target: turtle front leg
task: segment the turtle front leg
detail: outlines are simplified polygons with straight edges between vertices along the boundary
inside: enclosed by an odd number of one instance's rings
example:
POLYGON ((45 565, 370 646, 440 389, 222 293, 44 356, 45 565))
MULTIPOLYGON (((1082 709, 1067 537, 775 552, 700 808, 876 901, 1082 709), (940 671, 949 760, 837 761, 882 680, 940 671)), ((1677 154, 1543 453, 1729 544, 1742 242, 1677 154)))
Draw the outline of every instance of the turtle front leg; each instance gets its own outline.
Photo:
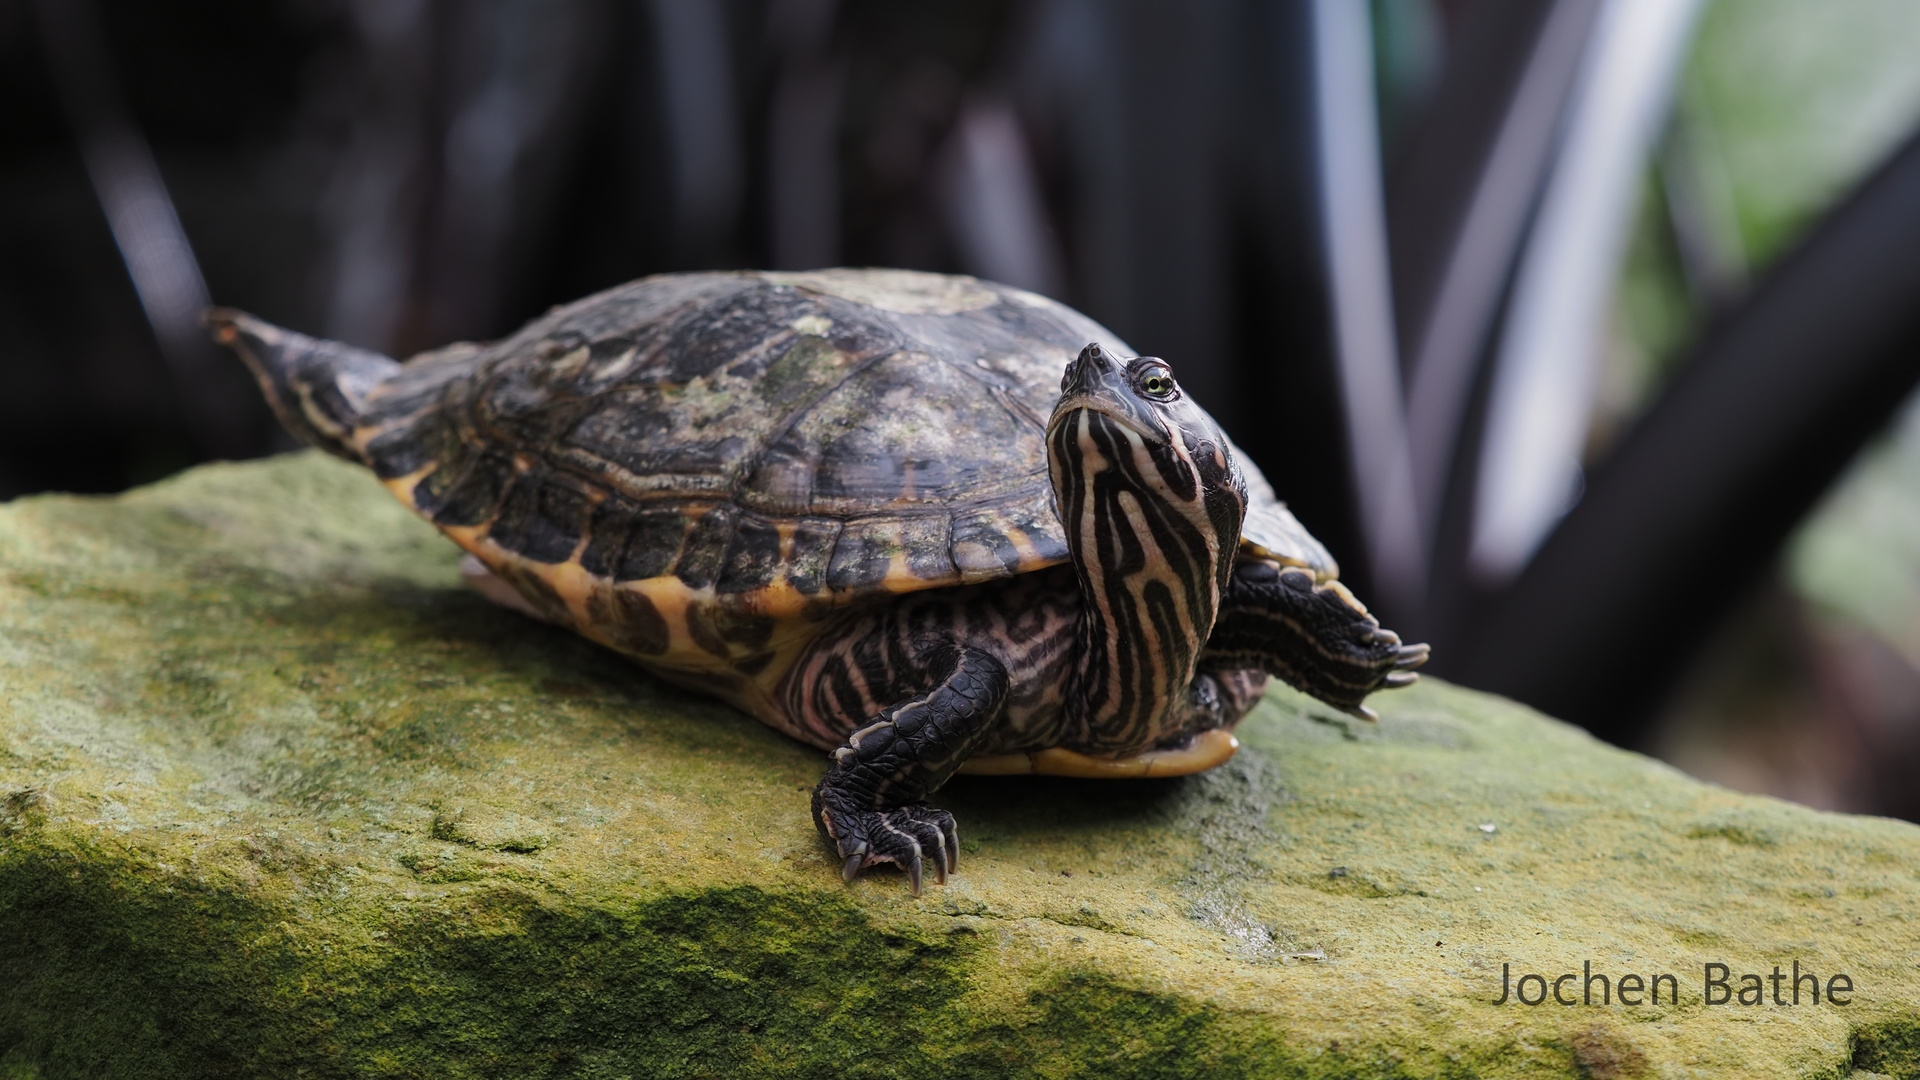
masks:
POLYGON ((1338 582, 1316 585, 1311 573, 1265 560, 1247 560, 1236 566, 1201 659, 1201 667, 1208 670, 1262 669, 1312 696, 1365 719, 1378 719, 1362 702, 1372 691, 1407 686, 1419 678, 1412 670, 1428 658, 1427 644, 1403 645, 1397 635, 1380 627, 1378 621, 1338 582))
POLYGON ((914 895, 921 893, 924 860, 931 858, 937 880, 942 883, 957 864, 958 837, 951 813, 924 805, 922 800, 949 779, 980 744, 1003 709, 1009 686, 1007 671, 995 657, 978 649, 946 644, 927 655, 927 670, 937 682, 931 690, 885 709, 849 737, 847 743, 834 751, 828 770, 813 792, 812 809, 816 826, 844 863, 844 878, 850 882, 865 867, 891 861, 907 871, 914 895))

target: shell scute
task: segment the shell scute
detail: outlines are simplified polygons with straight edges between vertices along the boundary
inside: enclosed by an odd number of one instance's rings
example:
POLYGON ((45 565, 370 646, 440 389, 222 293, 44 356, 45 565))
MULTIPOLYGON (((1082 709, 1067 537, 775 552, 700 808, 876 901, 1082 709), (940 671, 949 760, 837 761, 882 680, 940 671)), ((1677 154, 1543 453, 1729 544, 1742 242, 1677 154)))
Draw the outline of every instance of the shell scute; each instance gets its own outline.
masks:
POLYGON ((468 455, 464 462, 445 464, 414 487, 412 496, 415 506, 437 524, 446 527, 469 527, 479 525, 495 515, 508 486, 514 475, 509 453, 486 451, 468 455))
POLYGON ((729 375, 752 380, 752 393, 777 413, 804 407, 835 388, 878 351, 890 352, 895 343, 891 336, 869 346, 885 346, 878 350, 842 340, 838 343, 830 337, 812 333, 797 333, 770 361, 758 366, 744 365, 728 370, 729 375))
POLYGON ((776 618, 720 604, 690 604, 685 609, 684 616, 691 641, 704 653, 739 671, 742 665, 748 668, 765 669, 769 645, 775 637, 776 618))
POLYGON ((632 471, 650 468, 658 463, 657 458, 649 458, 647 449, 657 441, 675 433, 676 421, 672 414, 641 394, 630 391, 606 392, 590 409, 584 411, 561 436, 561 446, 580 450, 632 471))
POLYGON ((384 432, 368 440, 366 450, 369 459, 375 462, 375 472, 383 481, 415 473, 429 465, 445 460, 444 456, 449 449, 444 438, 423 437, 409 426, 384 432))
POLYGON ((775 512, 803 505, 813 513, 852 518, 873 514, 876 510, 915 511, 963 500, 996 499, 1028 478, 1045 481, 1041 432, 1006 408, 990 387, 956 364, 920 351, 895 353, 864 367, 819 401, 784 431, 742 489, 742 503, 775 512))
POLYGON ((736 523, 726 555, 724 568, 715 587, 719 594, 742 593, 766 587, 780 575, 782 560, 782 531, 774 523, 750 514, 742 514, 736 523))
POLYGON ((667 653, 673 641, 671 629, 656 605, 643 591, 627 588, 595 590, 587 603, 590 622, 618 649, 644 657, 655 657, 667 653))
POLYGON ((679 320, 669 336, 657 377, 676 384, 719 375, 746 380, 755 379, 798 335, 792 324, 806 315, 818 314, 816 302, 795 290, 748 288, 679 320))
POLYGON ((617 496, 604 496, 592 505, 587 528, 587 543, 580 551, 578 561, 585 572, 599 578, 616 579, 624 556, 636 509, 630 502, 617 496))
POLYGON ((730 504, 719 502, 694 518, 680 550, 680 555, 671 572, 692 590, 704 590, 714 585, 723 572, 725 556, 735 531, 735 521, 738 511, 730 504))
MULTIPOLYGON (((677 505, 643 505, 633 510, 625 520, 627 532, 614 580, 620 582, 649 579, 668 574, 679 560, 689 534, 698 518, 698 509, 690 511, 677 505)), ((609 520, 610 529, 618 526, 615 521, 609 520)), ((617 507, 609 513, 619 513, 617 507)))
POLYGON ((870 591, 882 588, 894 566, 896 558, 904 558, 906 539, 900 518, 881 518, 849 522, 837 541, 828 569, 826 585, 835 591, 870 591))
POLYGON ((955 514, 951 528, 951 547, 954 563, 965 581, 981 581, 1007 575, 1007 566, 1030 570, 1066 562, 1069 558, 1064 535, 1058 529, 1052 506, 1051 489, 1028 489, 1016 496, 988 506, 974 508, 955 514))
POLYGON ((784 552, 783 564, 788 582, 796 592, 805 597, 815 597, 825 592, 832 558, 846 524, 838 520, 822 518, 803 518, 792 523, 790 531, 791 538, 784 552))
POLYGON ((506 580, 549 621, 562 626, 576 626, 572 611, 565 598, 550 580, 536 567, 512 559, 489 566, 492 571, 506 580))
POLYGON ((536 467, 517 474, 496 516, 487 526, 486 537, 494 543, 533 562, 555 564, 570 561, 585 534, 589 503, 588 494, 546 468, 536 467))

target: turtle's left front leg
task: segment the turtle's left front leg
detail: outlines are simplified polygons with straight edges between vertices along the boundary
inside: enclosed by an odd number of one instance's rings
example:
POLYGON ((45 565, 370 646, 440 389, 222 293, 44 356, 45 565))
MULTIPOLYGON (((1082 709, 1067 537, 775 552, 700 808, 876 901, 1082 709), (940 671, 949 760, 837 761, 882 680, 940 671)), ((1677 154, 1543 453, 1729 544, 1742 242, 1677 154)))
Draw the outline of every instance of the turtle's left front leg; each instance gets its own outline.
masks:
POLYGON ((947 644, 935 647, 924 664, 936 684, 928 691, 887 708, 851 735, 846 744, 834 751, 829 769, 815 789, 812 802, 815 825, 844 862, 844 878, 850 882, 864 867, 891 861, 907 871, 914 894, 921 892, 924 860, 931 859, 936 877, 942 883, 957 863, 958 837, 951 813, 924 805, 923 799, 943 784, 978 747, 1000 714, 1010 685, 1005 667, 991 654, 969 647, 947 644))
POLYGON ((1410 670, 1426 662, 1428 645, 1403 645, 1395 633, 1384 629, 1338 581, 1317 584, 1309 571, 1260 559, 1238 563, 1199 663, 1206 670, 1261 669, 1324 701, 1369 720, 1377 717, 1362 703, 1371 692, 1410 685, 1418 676, 1410 670))

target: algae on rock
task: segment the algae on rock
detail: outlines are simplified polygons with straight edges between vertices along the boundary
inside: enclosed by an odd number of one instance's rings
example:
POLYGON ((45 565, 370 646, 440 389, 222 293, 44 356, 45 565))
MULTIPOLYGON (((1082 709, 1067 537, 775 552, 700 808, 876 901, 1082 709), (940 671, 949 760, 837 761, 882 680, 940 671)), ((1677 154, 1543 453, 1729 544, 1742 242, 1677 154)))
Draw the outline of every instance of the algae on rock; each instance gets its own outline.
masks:
POLYGON ((247 465, 210 466, 113 500, 39 496, 0 507, 0 1077, 135 1076, 1649 1076, 1920 1075, 1920 827, 1823 813, 1706 786, 1509 703, 1432 682, 1393 695, 1372 727, 1279 689, 1241 726, 1242 754, 1208 775, 1139 783, 962 777, 935 797, 961 821, 960 873, 916 900, 893 873, 842 885, 806 811, 823 757, 724 707, 664 686, 589 643, 491 606, 459 585, 456 551, 355 469, 309 452, 247 465), (1850 1004, 1710 1005, 1702 998, 1706 963, 1766 977, 1794 964, 1853 981, 1850 1004), (1584 1004, 1585 967, 1598 975, 1677 975, 1678 1002, 1584 1004), (1500 1004, 1504 971, 1558 978, 1575 1006, 1500 1004))

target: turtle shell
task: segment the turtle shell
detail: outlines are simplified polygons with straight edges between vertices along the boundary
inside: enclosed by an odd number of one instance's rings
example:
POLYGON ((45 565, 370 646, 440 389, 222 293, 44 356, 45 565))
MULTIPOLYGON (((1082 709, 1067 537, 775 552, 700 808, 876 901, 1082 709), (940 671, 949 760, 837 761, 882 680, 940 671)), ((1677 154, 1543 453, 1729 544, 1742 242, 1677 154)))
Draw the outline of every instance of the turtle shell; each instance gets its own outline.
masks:
MULTIPOLYGON (((766 674, 824 613, 877 597, 1003 578, 1067 562, 1066 535, 1053 509, 1043 435, 1065 365, 1091 340, 1128 352, 1111 332, 1069 308, 1031 293, 969 278, 892 270, 674 274, 644 279, 557 309, 491 346, 458 345, 416 358, 370 393, 355 445, 394 492, 516 587, 546 615, 665 669, 766 674)), ((1334 563, 1274 498, 1271 488, 1242 454, 1252 504, 1245 542, 1253 549, 1332 577, 1334 563)))

